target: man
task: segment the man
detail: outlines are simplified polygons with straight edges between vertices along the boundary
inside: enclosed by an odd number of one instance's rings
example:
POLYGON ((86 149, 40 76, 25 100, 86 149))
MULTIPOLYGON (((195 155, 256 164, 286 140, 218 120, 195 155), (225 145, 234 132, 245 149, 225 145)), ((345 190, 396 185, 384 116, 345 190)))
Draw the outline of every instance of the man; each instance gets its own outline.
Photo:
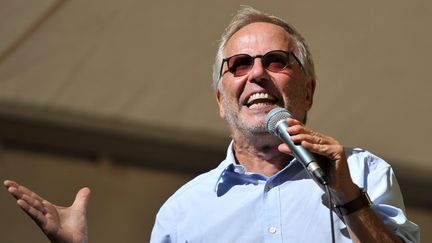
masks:
POLYGON ((240 10, 222 36, 213 72, 213 79, 220 116, 228 122, 233 141, 229 147, 226 158, 217 168, 194 179, 178 190, 159 210, 150 242, 329 242, 331 233, 327 205, 322 200, 324 192, 293 157, 288 146, 266 131, 265 119, 269 111, 276 107, 284 107, 296 118, 286 120, 290 126, 288 130, 293 142, 300 144, 321 158, 322 166, 326 169, 334 204, 347 210, 335 220, 336 242, 418 242, 418 227, 406 219, 401 195, 390 165, 366 151, 359 149, 347 150, 334 138, 316 132, 304 126, 307 114, 312 105, 315 86, 315 73, 310 53, 301 35, 281 19, 267 15, 248 7, 240 10), (371 207, 360 199, 366 196, 359 188, 366 190, 373 202, 371 207), (360 202, 356 207, 352 207, 356 202, 360 202))
MULTIPOLYGON (((220 114, 228 123, 233 141, 228 148, 227 157, 217 168, 197 177, 178 190, 159 210, 150 242, 329 242, 331 238, 330 220, 326 194, 296 159, 287 145, 275 136, 268 133, 264 125, 266 116, 272 108, 283 107, 290 111, 294 119, 287 119, 289 133, 293 141, 314 153, 326 173, 334 204, 338 206, 334 221, 337 242, 419 242, 418 227, 406 219, 401 195, 391 167, 384 161, 368 152, 360 149, 346 149, 334 138, 316 132, 304 126, 307 114, 312 105, 315 86, 315 75, 311 56, 302 36, 285 22, 247 7, 238 12, 222 37, 213 73, 215 92, 220 114), (372 206, 367 201, 367 193, 372 201, 372 206)), ((71 208, 62 208, 51 204, 24 187, 11 180, 4 183, 11 194, 18 198, 18 203, 36 222, 53 242, 86 242, 85 210, 90 192, 86 187, 79 192, 71 208)))

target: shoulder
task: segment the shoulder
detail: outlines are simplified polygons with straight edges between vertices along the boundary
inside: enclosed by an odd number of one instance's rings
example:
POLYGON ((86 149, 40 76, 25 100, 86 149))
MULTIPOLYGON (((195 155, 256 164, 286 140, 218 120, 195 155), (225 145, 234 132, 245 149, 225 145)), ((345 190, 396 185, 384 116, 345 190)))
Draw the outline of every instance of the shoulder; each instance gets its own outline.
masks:
POLYGON ((219 174, 220 175, 218 168, 199 175, 182 186, 162 205, 157 214, 155 224, 152 231, 151 242, 165 242, 168 238, 170 241, 176 242, 178 223, 182 221, 184 215, 194 209, 191 202, 195 202, 200 201, 200 197, 204 197, 200 191, 211 191, 213 189, 219 174))
POLYGON ((218 179, 219 179, 221 172, 218 167, 212 170, 199 175, 194 178, 182 186, 168 198, 159 211, 164 211, 168 210, 169 211, 172 209, 177 211, 181 205, 193 200, 198 196, 198 191, 201 196, 211 193, 215 193, 215 187, 218 179))
POLYGON ((207 172, 201 174, 197 176, 179 188, 176 192, 171 195, 161 207, 157 215, 157 218, 160 218, 164 216, 175 217, 184 212, 190 210, 194 210, 193 202, 200 202, 205 203, 213 198, 216 194, 215 188, 218 181, 222 173, 226 168, 229 164, 233 162, 233 157, 230 144, 227 151, 227 155, 226 159, 221 162, 217 167, 207 172))
POLYGON ((346 148, 345 151, 346 155, 351 176, 353 180, 359 187, 365 188, 375 187, 380 184, 382 185, 386 184, 386 181, 393 178, 394 174, 391 165, 385 161, 385 160, 370 152, 360 148, 346 148))
POLYGON ((179 188, 168 200, 173 200, 175 199, 184 197, 191 193, 193 193, 197 190, 214 190, 214 186, 216 185, 217 181, 220 176, 221 172, 218 168, 215 168, 215 169, 199 175, 194 178, 179 188))
POLYGON ((389 169, 391 168, 390 164, 385 161, 385 160, 370 152, 366 150, 359 148, 345 148, 345 152, 348 162, 350 169, 356 169, 350 167, 353 167, 372 170, 379 169, 389 169))

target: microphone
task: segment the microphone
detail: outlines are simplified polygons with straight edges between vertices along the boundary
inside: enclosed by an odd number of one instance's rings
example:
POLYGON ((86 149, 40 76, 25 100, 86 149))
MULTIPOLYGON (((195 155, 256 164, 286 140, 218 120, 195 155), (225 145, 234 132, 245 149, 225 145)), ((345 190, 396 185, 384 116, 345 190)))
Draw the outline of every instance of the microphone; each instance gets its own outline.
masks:
POLYGON ((327 185, 327 178, 318 164, 312 153, 300 145, 296 145, 291 139, 290 134, 286 130, 289 126, 285 120, 288 118, 292 118, 292 116, 287 110, 283 108, 278 107, 273 109, 267 114, 265 122, 268 132, 277 136, 285 143, 289 146, 295 158, 302 163, 302 164, 310 173, 317 181, 323 185, 327 185))

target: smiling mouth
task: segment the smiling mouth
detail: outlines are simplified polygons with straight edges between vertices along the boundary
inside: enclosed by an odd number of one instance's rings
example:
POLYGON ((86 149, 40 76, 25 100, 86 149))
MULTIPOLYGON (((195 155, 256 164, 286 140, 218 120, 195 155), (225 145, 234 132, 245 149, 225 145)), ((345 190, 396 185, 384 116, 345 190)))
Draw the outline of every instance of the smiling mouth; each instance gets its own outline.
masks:
POLYGON ((256 93, 252 95, 251 95, 248 100, 246 104, 248 108, 257 108, 270 105, 274 105, 277 101, 277 99, 271 95, 267 93, 256 93))

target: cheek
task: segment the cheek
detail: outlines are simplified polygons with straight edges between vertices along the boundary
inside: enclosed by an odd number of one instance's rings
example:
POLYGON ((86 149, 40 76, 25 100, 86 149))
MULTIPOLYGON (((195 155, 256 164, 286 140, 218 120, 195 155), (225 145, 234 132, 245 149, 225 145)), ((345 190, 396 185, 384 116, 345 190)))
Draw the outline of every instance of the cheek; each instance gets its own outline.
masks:
POLYGON ((223 90, 230 100, 238 100, 242 93, 244 89, 247 82, 247 75, 243 77, 230 77, 225 79, 224 82, 223 90))
POLYGON ((226 113, 229 112, 230 108, 231 107, 236 103, 235 101, 235 97, 232 93, 232 87, 227 86, 223 84, 222 85, 216 96, 217 103, 219 110, 219 114, 221 118, 225 118, 226 117, 226 113))
POLYGON ((308 96, 308 91, 309 87, 308 86, 309 82, 308 81, 304 76, 305 75, 296 74, 291 81, 293 88, 298 95, 297 95, 299 99, 303 99, 306 100, 308 96))
POLYGON ((282 90, 284 98, 284 103, 289 107, 287 108, 296 109, 304 109, 304 106, 308 105, 309 101, 308 100, 308 96, 307 87, 305 87, 305 83, 300 80, 289 80, 289 81, 285 83, 282 90))
POLYGON ((282 90, 281 90, 289 100, 298 100, 299 98, 304 96, 304 88, 302 84, 297 80, 289 79, 291 80, 287 80, 280 86, 282 86, 282 90))

